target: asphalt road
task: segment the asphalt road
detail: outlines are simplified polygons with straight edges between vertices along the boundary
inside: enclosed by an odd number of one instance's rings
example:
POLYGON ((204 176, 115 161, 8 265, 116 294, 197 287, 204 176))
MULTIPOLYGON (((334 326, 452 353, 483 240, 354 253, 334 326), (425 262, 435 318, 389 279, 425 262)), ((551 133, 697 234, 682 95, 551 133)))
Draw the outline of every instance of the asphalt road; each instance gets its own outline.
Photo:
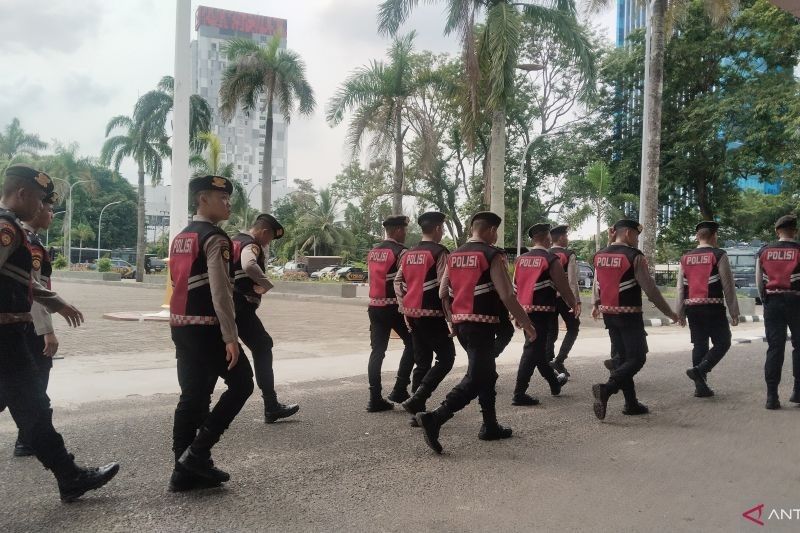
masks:
MULTIPOLYGON (((405 412, 365 413, 365 376, 279 387, 281 398, 300 402, 303 408, 294 420, 267 426, 260 420, 261 399, 253 397, 215 450, 215 461, 233 475, 226 488, 175 495, 165 490, 171 466, 170 433, 176 395, 170 394, 85 404, 73 408, 57 407, 54 417, 70 448, 83 463, 96 464, 118 458, 123 470, 110 485, 71 505, 60 504, 52 477, 35 460, 10 458, 15 430, 7 414, 0 416, 0 531, 639 531, 756 531, 759 527, 744 519, 741 513, 762 502, 769 508, 800 508, 800 474, 797 461, 800 409, 788 403, 791 369, 784 368, 783 411, 765 411, 762 371, 764 344, 735 346, 710 378, 718 396, 703 400, 692 398, 692 384, 685 376, 689 352, 652 354, 637 383, 641 400, 651 407, 651 415, 633 418, 621 415, 622 395, 612 397, 606 422, 597 421, 591 411, 590 385, 607 375, 597 359, 575 358, 570 366, 573 378, 559 398, 550 397, 541 378, 535 376, 533 388, 543 405, 527 409, 509 405, 515 368, 507 364, 500 369, 498 408, 500 420, 514 428, 513 439, 488 443, 476 439, 481 417, 475 402, 443 427, 444 456, 436 456, 425 446, 419 430, 408 427, 405 412)), ((769 520, 764 530, 797 531, 799 520, 769 520)), ((434 396, 439 400, 460 376, 451 375, 434 396)))

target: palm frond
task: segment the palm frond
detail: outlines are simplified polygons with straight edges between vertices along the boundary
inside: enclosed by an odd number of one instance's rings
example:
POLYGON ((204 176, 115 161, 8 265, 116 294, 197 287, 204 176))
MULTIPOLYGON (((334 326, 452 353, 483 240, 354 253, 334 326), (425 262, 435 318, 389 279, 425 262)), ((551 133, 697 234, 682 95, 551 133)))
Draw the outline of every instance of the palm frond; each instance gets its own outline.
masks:
POLYGON ((108 123, 107 123, 105 135, 107 137, 114 129, 119 128, 129 128, 133 127, 133 121, 130 117, 122 115, 118 115, 110 119, 108 123))
POLYGON ((326 115, 327 122, 332 126, 338 125, 343 120, 345 112, 358 106, 370 105, 385 94, 386 78, 386 66, 381 62, 372 60, 369 66, 360 67, 353 72, 339 88, 328 104, 326 115))
POLYGON ((378 30, 381 35, 394 35, 402 24, 407 20, 412 10, 419 4, 419 0, 385 0, 379 5, 378 24, 378 30))

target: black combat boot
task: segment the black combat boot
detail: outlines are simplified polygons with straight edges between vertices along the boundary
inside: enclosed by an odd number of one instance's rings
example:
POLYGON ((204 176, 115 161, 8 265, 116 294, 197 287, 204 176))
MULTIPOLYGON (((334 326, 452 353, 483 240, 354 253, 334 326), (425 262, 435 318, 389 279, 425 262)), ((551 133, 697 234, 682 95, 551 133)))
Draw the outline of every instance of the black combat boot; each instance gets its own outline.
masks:
POLYGON ((520 394, 515 394, 512 399, 512 405, 517 406, 535 406, 540 404, 538 399, 525 393, 520 394))
POLYGON ((35 451, 28 445, 23 442, 20 437, 18 437, 15 444, 13 452, 13 457, 27 457, 35 455, 35 451))
POLYGON ((603 363, 604 366, 607 370, 612 371, 615 369, 615 363, 614 359, 605 359, 603 363))
POLYGON ((765 408, 769 410, 776 410, 781 408, 781 403, 780 405, 777 385, 774 386, 768 385, 767 399, 766 401, 765 408))
POLYGON ((177 461, 175 467, 171 475, 168 488, 170 492, 184 492, 194 490, 199 490, 220 487, 222 482, 212 480, 198 476, 190 472, 181 466, 177 461))
POLYGON ((298 412, 300 408, 298 404, 282 404, 276 401, 276 403, 265 406, 265 423, 272 424, 276 422, 277 420, 290 417, 298 412))
POLYGON ((426 410, 426 401, 430 396, 430 392, 421 384, 410 398, 402 402, 402 406, 409 414, 413 415, 426 410))
POLYGON ((549 384, 550 386, 552 396, 558 396, 560 393, 563 386, 568 382, 568 378, 567 374, 563 373, 559 373, 557 376, 555 381, 549 384))
POLYGON ((401 404, 410 398, 407 387, 396 384, 391 393, 387 397, 388 400, 395 403, 401 404))
POLYGON ((84 468, 76 465, 71 454, 69 463, 52 470, 57 480, 61 500, 66 503, 75 501, 88 491, 97 489, 103 486, 111 480, 119 472, 119 463, 113 462, 98 468, 84 468))
POLYGON ((793 392, 789 400, 790 402, 800 404, 800 379, 795 379, 794 384, 793 392))
POLYGON ((714 391, 708 387, 706 380, 706 373, 702 367, 699 365, 686 370, 686 375, 694 381, 696 387, 695 396, 701 398, 714 396, 714 391))
POLYGON ((392 410, 394 408, 393 404, 389 402, 382 397, 380 388, 374 388, 370 387, 370 398, 365 411, 374 413, 392 410))
POLYGON ((445 406, 443 405, 431 412, 421 412, 416 414, 416 419, 419 425, 423 430, 423 436, 426 443, 430 448, 438 454, 441 454, 443 449, 438 439, 441 427, 446 421, 453 417, 453 413, 445 406))
POLYGON ((593 406, 594 413, 598 419, 603 420, 606 415, 607 405, 610 394, 609 387, 607 384, 596 384, 592 386, 592 392, 595 400, 593 406))
POLYGON ((633 416, 648 414, 650 412, 648 407, 644 404, 636 400, 635 403, 630 403, 626 402, 623 412, 624 415, 633 416))
POLYGON ((512 429, 500 425, 497 420, 496 415, 496 411, 493 409, 482 409, 483 422, 478 435, 478 439, 486 441, 497 440, 510 438, 512 435, 512 429))
POLYGON ((558 374, 563 374, 569 378, 570 374, 567 370, 564 365, 564 360, 559 357, 555 357, 557 358, 549 363, 552 369, 558 374))
POLYGON ((195 475, 206 479, 213 482, 223 483, 229 481, 230 475, 226 472, 215 467, 211 455, 210 450, 219 440, 219 436, 211 433, 205 427, 201 427, 194 441, 183 453, 178 460, 178 464, 184 469, 195 475))

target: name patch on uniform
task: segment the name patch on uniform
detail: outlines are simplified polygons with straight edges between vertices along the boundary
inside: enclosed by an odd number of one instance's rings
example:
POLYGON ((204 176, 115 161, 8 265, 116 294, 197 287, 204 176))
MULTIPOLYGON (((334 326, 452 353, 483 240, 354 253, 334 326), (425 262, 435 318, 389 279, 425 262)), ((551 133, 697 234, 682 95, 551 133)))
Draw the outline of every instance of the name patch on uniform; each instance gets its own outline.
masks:
POLYGON ((712 255, 710 254, 691 254, 686 257, 686 264, 690 265, 711 264, 713 262, 711 261, 712 255))
POLYGON ((388 251, 384 250, 376 250, 370 252, 368 256, 368 261, 377 262, 387 262, 389 255, 388 251))
POLYGON ((601 256, 597 258, 597 266, 600 267, 614 268, 618 268, 622 266, 622 258, 618 256, 601 256))
POLYGON ((527 268, 540 268, 543 263, 543 257, 521 257, 519 260, 519 266, 527 268))
POLYGON ((797 250, 793 249, 784 249, 782 250, 774 249, 772 250, 768 250, 766 254, 766 259, 773 261, 794 261, 796 257, 797 250))
POLYGON ((477 268, 479 267, 477 255, 455 255, 450 257, 450 266, 453 268, 477 268))
POLYGON ((194 237, 176 237, 173 243, 172 249, 172 253, 183 254, 189 254, 192 252, 194 243, 194 237))
POLYGON ((426 257, 424 253, 408 253, 406 260, 406 264, 411 265, 424 265, 426 257))

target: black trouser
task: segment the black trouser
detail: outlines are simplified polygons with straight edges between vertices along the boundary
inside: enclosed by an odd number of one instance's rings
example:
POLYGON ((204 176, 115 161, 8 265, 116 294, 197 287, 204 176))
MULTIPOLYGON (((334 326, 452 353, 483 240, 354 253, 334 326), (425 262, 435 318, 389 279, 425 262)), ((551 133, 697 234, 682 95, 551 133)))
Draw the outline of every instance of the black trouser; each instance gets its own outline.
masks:
POLYGON ((568 356, 578 336, 580 323, 580 319, 575 316, 573 312, 561 297, 557 297, 556 302, 556 309, 558 314, 564 321, 567 329, 558 353, 557 358, 555 355, 555 342, 557 341, 559 334, 558 322, 556 320, 556 327, 552 328, 547 340, 547 355, 548 361, 554 360, 559 363, 563 363, 568 356))
POLYGON ((787 326, 791 333, 793 373, 795 380, 800 379, 800 295, 788 294, 773 294, 766 297, 764 304, 764 316, 766 337, 768 344, 765 366, 765 379, 768 388, 776 392, 780 382, 787 338, 787 326))
POLYGON ((258 305, 247 301, 243 296, 235 292, 234 297, 237 329, 240 339, 251 352, 256 382, 262 393, 266 408, 276 407, 278 402, 274 386, 273 357, 273 340, 265 329, 263 324, 256 313, 258 305))
POLYGON ((455 356, 455 346, 444 317, 422 317, 409 319, 412 327, 411 333, 413 341, 414 357, 415 366, 412 375, 412 393, 422 386, 427 399, 453 367, 455 356), (436 356, 436 363, 432 367, 434 352, 436 356))
POLYGON ((731 332, 729 323, 727 319, 725 306, 716 305, 688 305, 685 310, 689 325, 691 342, 693 343, 692 360, 693 367, 698 367, 705 373, 710 372, 723 358, 731 346, 731 332), (713 346, 709 349, 709 340, 713 346))
MULTIPOLYGON (((37 369, 39 378, 46 393, 48 387, 50 374, 53 364, 52 358, 43 354, 45 345, 44 336, 37 335, 33 324, 26 328, 26 341, 31 354, 37 369)), ((25 440, 20 429, 18 436, 18 442, 25 444, 25 440)))
POLYGON ((644 366, 648 349, 642 314, 623 314, 621 315, 604 315, 604 322, 612 343, 618 354, 616 367, 611 373, 607 384, 610 395, 622 390, 625 397, 626 404, 633 404, 637 401, 633 378, 644 366))
POLYGON ((537 334, 536 339, 532 341, 526 337, 518 372, 514 395, 519 396, 526 393, 535 369, 540 373, 551 386, 558 384, 557 377, 553 369, 548 363, 547 350, 547 343, 552 330, 557 328, 557 314, 553 312, 534 312, 527 314, 533 324, 537 334))
POLYGON ((50 401, 41 378, 41 374, 27 343, 27 329, 33 329, 32 323, 0 324, 0 397, 8 408, 24 440, 35 452, 36 456, 46 468, 53 470, 56 475, 69 471, 74 463, 65 448, 63 438, 53 427, 50 401))
POLYGON ((246 355, 240 350, 238 362, 232 369, 227 370, 226 350, 219 326, 193 326, 171 327, 172 337, 176 347, 178 381, 181 388, 181 395, 175 411, 173 434, 173 449, 176 459, 192 444, 200 428, 212 436, 212 444, 217 441, 239 412, 254 389, 252 369, 246 355), (219 377, 223 378, 228 388, 220 397, 213 409, 209 412, 211 397, 219 377))
POLYGON ((456 325, 459 342, 466 351, 468 358, 468 368, 465 376, 447 395, 442 405, 452 413, 462 409, 477 397, 481 408, 485 411, 494 412, 496 396, 495 386, 497 379, 494 345, 497 324, 467 322, 456 325))
POLYGON ((368 377, 370 390, 373 397, 379 397, 381 393, 381 370, 392 330, 396 331, 404 343, 404 348, 399 365, 395 387, 400 388, 408 387, 414 362, 414 355, 412 337, 407 328, 403 315, 399 313, 397 305, 379 307, 369 306, 368 311, 370 323, 371 352, 368 365, 368 377))
POLYGON ((515 331, 514 326, 508 313, 504 311, 501 312, 500 321, 496 328, 495 339, 493 349, 496 357, 498 358, 513 338, 515 331))

